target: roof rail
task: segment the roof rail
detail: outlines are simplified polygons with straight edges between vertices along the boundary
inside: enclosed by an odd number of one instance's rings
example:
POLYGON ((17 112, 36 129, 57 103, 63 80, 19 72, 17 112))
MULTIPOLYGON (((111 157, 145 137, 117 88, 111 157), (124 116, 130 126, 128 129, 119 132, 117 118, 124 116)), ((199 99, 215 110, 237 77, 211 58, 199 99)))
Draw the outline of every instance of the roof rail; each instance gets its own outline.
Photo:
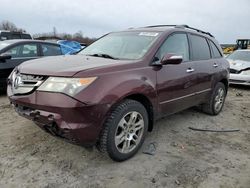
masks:
POLYGON ((191 30, 195 30, 195 31, 211 36, 209 37, 214 37, 211 33, 203 31, 199 29, 194 28, 187 25, 154 25, 150 26, 146 26, 146 28, 161 27, 169 27, 182 28, 186 28, 191 30))

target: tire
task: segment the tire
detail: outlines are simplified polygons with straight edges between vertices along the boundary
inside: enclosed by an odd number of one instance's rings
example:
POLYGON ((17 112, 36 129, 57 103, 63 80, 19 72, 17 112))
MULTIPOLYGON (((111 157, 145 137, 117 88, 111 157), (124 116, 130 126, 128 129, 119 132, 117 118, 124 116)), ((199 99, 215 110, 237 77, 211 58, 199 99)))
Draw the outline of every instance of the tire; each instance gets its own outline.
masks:
POLYGON ((116 106, 114 110, 110 113, 106 120, 98 142, 97 147, 100 151, 106 153, 109 157, 115 161, 123 161, 128 159, 135 155, 140 148, 144 141, 146 134, 148 130, 148 115, 147 111, 144 106, 140 103, 133 100, 127 99, 122 102, 116 106))
POLYGON ((202 105, 201 107, 203 112, 204 112, 211 115, 218 115, 221 111, 224 105, 225 100, 227 92, 223 83, 219 82, 218 82, 215 87, 211 95, 208 103, 202 105))

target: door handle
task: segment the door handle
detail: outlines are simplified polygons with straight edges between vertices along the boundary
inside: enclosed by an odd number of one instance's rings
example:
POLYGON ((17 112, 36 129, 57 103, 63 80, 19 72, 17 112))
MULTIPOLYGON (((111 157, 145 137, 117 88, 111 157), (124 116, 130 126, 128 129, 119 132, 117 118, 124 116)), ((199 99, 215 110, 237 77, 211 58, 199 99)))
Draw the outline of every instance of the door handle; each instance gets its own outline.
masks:
POLYGON ((194 69, 193 68, 189 68, 185 71, 188 73, 194 72, 194 69))
POLYGON ((218 67, 218 65, 219 64, 215 63, 214 62, 213 67, 217 68, 215 67, 218 67))

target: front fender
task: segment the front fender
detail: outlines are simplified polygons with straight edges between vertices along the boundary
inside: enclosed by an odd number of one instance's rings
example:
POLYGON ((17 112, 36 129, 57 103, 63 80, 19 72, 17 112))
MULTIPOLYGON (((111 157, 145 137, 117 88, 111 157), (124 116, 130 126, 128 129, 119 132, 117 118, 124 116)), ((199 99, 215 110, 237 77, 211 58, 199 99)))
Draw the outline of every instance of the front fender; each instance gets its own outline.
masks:
POLYGON ((148 98, 151 103, 155 107, 157 103, 156 80, 156 72, 152 71, 152 67, 145 67, 147 68, 135 69, 137 70, 124 71, 106 74, 98 76, 98 78, 88 87, 77 95, 76 94, 75 98, 89 105, 96 104, 105 104, 112 105, 120 101, 130 95, 139 94, 143 95, 148 98))

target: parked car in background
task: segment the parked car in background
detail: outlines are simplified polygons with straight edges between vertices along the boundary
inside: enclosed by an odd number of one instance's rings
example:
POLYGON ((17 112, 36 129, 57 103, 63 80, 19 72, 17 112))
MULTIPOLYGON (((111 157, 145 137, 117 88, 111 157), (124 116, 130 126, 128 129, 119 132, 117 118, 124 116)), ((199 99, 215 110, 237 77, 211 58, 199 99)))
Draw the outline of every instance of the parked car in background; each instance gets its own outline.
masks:
POLYGON ((65 54, 74 54, 78 52, 84 48, 80 43, 76 41, 64 40, 58 40, 57 43, 61 45, 62 53, 65 54))
POLYGON ((246 49, 248 50, 239 50, 235 51, 231 54, 226 57, 230 64, 230 76, 229 83, 231 84, 246 85, 250 86, 250 50, 246 49))
POLYGON ((1 90, 6 88, 6 81, 9 75, 15 67, 26 61, 46 56, 51 56, 62 55, 62 51, 60 45, 55 43, 48 42, 35 40, 25 40, 21 39, 19 40, 10 40, 0 41, 0 88, 1 90))
POLYGON ((152 131, 155 120, 193 106, 200 105, 202 110, 207 113, 213 115, 219 114, 222 110, 228 89, 229 65, 227 61, 223 56, 220 46, 211 34, 188 26, 153 26, 135 29, 131 29, 121 32, 114 32, 106 35, 84 49, 78 55, 44 58, 30 61, 22 64, 15 69, 8 78, 8 96, 15 109, 20 115, 32 120, 43 129, 51 134, 81 145, 96 145, 99 150, 106 153, 115 161, 123 161, 135 155, 144 141, 147 131, 152 131))
POLYGON ((26 33, 19 32, 13 31, 0 30, 0 41, 6 40, 17 39, 32 39, 31 35, 26 33))

